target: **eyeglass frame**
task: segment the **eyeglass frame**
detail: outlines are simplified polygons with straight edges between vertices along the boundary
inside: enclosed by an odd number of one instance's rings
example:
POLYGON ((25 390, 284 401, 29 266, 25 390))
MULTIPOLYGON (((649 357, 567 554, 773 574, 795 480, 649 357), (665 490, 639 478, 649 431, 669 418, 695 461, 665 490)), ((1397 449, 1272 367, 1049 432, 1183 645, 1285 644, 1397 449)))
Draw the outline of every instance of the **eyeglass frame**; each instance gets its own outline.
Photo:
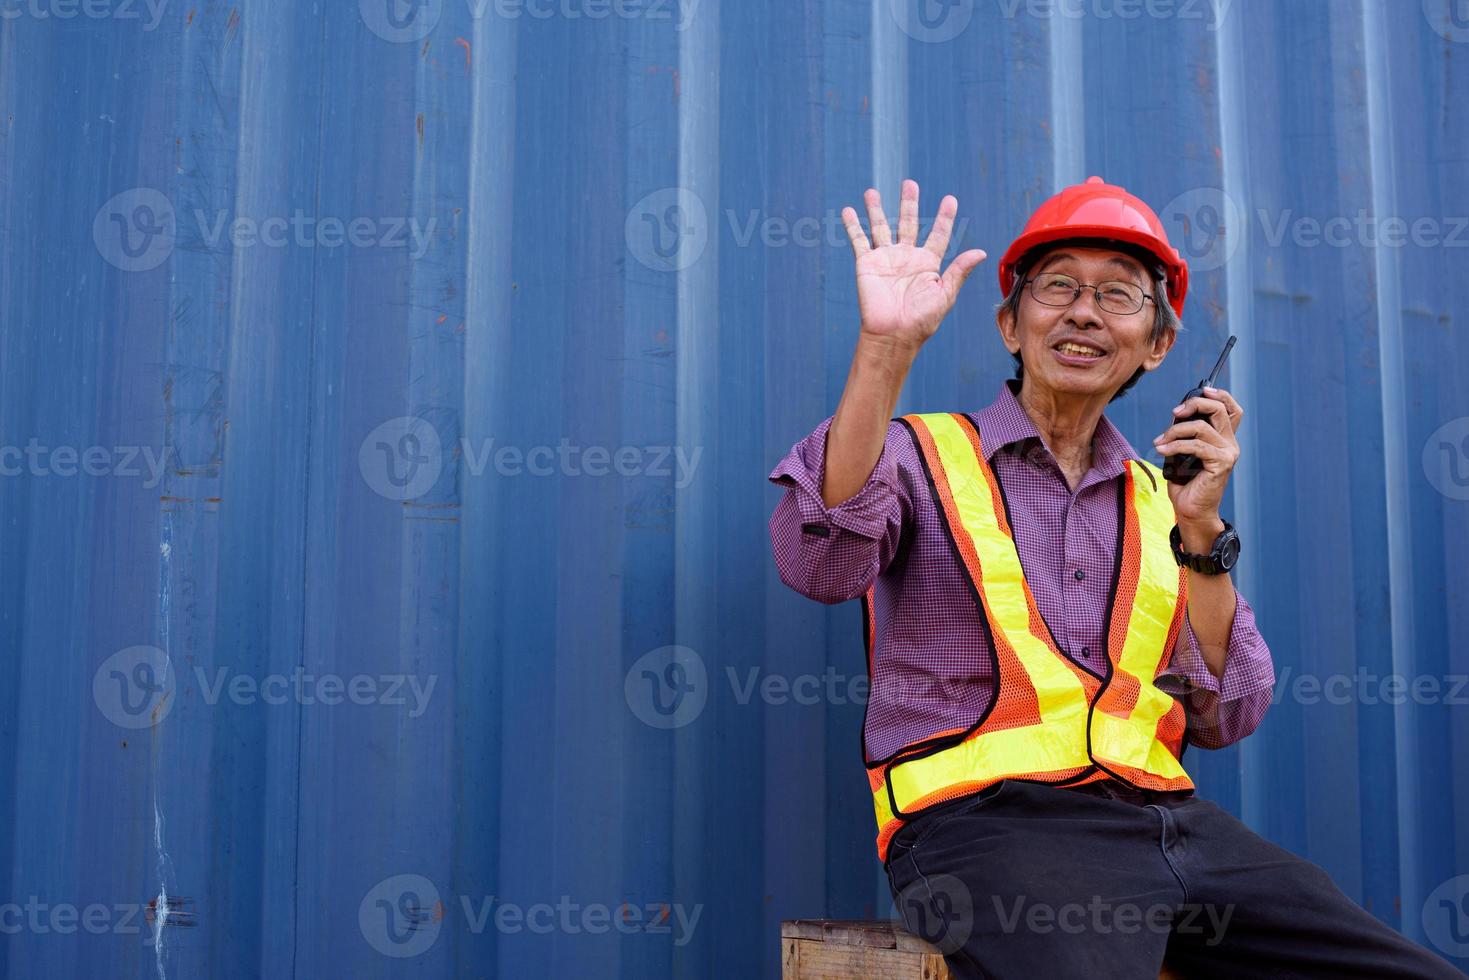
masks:
POLYGON ((1063 277, 1071 280, 1076 284, 1072 298, 1069 302, 1059 305, 1048 303, 1038 297, 1034 292, 1033 285, 1040 277, 1039 275, 1023 279, 1021 285, 1028 287, 1027 291, 1038 304, 1054 309, 1066 309, 1075 303, 1079 297, 1082 289, 1089 288, 1093 289, 1098 308, 1118 316, 1128 316, 1135 315, 1143 310, 1148 302, 1153 302, 1156 306, 1156 301, 1146 290, 1134 283, 1123 280, 1105 280, 1096 284, 1083 283, 1066 273, 1049 273, 1045 275, 1063 277), (1102 305, 1098 294, 1099 286, 1115 283, 1139 289, 1142 293, 1141 301, 1135 310, 1125 313, 1111 310, 1102 305))

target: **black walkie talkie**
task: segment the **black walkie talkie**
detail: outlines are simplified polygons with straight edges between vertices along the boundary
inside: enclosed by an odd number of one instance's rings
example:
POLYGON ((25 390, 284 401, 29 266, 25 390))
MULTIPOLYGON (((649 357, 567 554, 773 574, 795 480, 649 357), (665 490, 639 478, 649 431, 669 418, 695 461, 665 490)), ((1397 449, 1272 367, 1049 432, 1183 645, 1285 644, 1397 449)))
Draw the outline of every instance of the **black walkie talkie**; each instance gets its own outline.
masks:
MULTIPOLYGON (((1165 458, 1162 468, 1166 481, 1176 484, 1187 484, 1204 469, 1202 461, 1192 454, 1176 454, 1165 458)), ((1210 376, 1202 381, 1185 395, 1180 404, 1185 403, 1191 398, 1206 396, 1205 387, 1214 387, 1231 350, 1238 338, 1231 334, 1210 376)), ((1185 419, 1179 419, 1178 422, 1200 420, 1209 421, 1209 416, 1202 413, 1197 413, 1185 419)))

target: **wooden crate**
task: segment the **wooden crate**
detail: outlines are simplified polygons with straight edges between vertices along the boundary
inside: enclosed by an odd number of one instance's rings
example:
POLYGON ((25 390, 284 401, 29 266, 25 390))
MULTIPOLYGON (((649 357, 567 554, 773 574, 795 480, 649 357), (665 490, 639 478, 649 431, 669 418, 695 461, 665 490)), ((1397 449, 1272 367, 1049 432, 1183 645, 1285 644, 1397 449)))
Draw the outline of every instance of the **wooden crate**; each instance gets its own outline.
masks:
POLYGON ((939 950, 910 934, 898 922, 891 920, 786 920, 781 925, 784 980, 946 980, 950 975, 939 950))
MULTIPOLYGON (((948 980, 951 975, 940 952, 933 946, 907 932, 899 922, 892 920, 786 920, 781 923, 783 980, 948 980)), ((1165 967, 1160 974, 1160 980, 1183 980, 1165 967)))

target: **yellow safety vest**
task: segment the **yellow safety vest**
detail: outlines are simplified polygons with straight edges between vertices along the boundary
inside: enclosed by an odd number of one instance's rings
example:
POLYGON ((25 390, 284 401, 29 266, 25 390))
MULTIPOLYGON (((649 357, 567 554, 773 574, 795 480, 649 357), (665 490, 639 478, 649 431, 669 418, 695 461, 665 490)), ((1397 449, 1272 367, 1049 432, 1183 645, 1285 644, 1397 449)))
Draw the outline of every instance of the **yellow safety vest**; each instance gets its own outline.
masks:
MULTIPOLYGON (((922 457, 940 518, 971 585, 990 644, 996 688, 989 710, 968 728, 942 732, 910 744, 883 760, 866 760, 879 829, 878 853, 885 862, 889 841, 903 824, 928 806, 974 793, 1007 777, 1074 786, 1110 776, 1144 789, 1176 790, 1194 787, 1181 765, 1187 721, 1182 703, 1153 684, 1167 666, 1187 608, 1187 575, 1173 557, 1168 537, 1176 518, 1158 467, 1129 459, 1119 490, 1120 527, 1111 603, 1104 635, 1107 672, 1099 678, 1061 652, 1038 610, 1023 571, 1000 485, 985 458, 977 428, 964 414, 935 413, 903 417, 922 457)), ((876 641, 874 589, 863 599, 869 680, 876 641)))

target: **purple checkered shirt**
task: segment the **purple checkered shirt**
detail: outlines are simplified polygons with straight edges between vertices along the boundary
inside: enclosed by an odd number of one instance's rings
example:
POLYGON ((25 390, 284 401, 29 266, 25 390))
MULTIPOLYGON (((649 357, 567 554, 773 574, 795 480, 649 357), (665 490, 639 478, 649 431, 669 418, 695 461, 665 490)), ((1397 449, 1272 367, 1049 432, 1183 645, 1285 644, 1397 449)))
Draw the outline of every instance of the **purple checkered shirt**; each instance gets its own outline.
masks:
MULTIPOLYGON (((821 495, 829 418, 793 447, 768 478, 788 489, 769 520, 773 551, 782 581, 805 596, 828 604, 858 599, 875 583, 876 641, 864 738, 870 758, 885 759, 907 744, 943 731, 970 727, 990 705, 994 684, 989 645, 964 573, 945 534, 912 437, 899 422, 890 422, 882 455, 864 486, 851 498, 828 509, 821 495)), ((976 423, 987 458, 1005 489, 1022 566, 1040 612, 1064 652, 1100 673, 1104 671, 1103 630, 1117 537, 1117 485, 1127 460, 1141 458, 1105 415, 1098 422, 1093 444, 1093 464, 1073 493, 1008 381, 993 404, 971 417, 976 423)), ((1236 590, 1236 604, 1222 681, 1207 670, 1190 624, 1181 630, 1168 668, 1155 682, 1186 705, 1189 743, 1206 748, 1222 748, 1253 732, 1269 705, 1274 674, 1270 653, 1257 628, 1253 611, 1236 590)))

